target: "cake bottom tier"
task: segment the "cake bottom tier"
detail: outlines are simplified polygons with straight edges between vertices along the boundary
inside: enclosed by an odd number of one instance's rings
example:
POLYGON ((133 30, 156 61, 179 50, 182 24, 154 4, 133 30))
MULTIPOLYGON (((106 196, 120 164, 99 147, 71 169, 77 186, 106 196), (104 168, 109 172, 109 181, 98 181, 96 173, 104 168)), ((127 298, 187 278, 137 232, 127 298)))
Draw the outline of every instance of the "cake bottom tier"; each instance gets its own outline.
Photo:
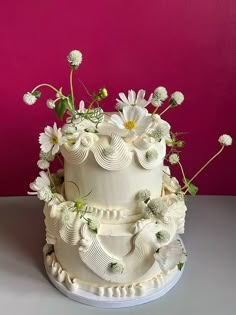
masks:
POLYGON ((58 261, 53 248, 47 244, 44 249, 44 258, 45 266, 49 279, 58 290, 68 297, 79 302, 93 306, 105 308, 117 308, 133 306, 149 302, 154 300, 166 294, 178 281, 181 277, 184 267, 179 271, 177 267, 165 273, 161 272, 144 281, 124 284, 109 283, 109 282, 102 284, 86 282, 77 277, 73 277, 65 270, 62 267, 58 261))

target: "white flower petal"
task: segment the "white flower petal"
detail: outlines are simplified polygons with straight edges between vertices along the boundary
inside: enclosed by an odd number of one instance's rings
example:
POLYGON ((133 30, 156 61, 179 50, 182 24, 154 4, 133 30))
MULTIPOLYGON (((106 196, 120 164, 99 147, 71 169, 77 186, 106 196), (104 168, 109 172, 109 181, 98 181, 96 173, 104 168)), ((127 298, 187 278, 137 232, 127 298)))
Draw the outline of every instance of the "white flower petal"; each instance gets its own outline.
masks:
POLYGON ((121 117, 122 116, 120 116, 116 114, 115 114, 111 116, 111 121, 118 126, 119 126, 119 128, 123 129, 124 127, 124 122, 121 117))
POLYGON ((119 96, 121 100, 122 100, 124 104, 129 105, 129 102, 124 93, 119 93, 119 96))
POLYGON ((140 135, 144 133, 150 124, 152 120, 151 117, 152 116, 147 116, 143 117, 142 119, 140 119, 138 124, 137 125, 136 130, 135 130, 138 135, 140 135))
POLYGON ((135 91, 131 90, 128 92, 128 100, 130 105, 135 105, 136 101, 136 95, 135 91))
POLYGON ((59 153, 59 146, 60 145, 56 144, 53 146, 52 153, 54 156, 58 151, 59 153))

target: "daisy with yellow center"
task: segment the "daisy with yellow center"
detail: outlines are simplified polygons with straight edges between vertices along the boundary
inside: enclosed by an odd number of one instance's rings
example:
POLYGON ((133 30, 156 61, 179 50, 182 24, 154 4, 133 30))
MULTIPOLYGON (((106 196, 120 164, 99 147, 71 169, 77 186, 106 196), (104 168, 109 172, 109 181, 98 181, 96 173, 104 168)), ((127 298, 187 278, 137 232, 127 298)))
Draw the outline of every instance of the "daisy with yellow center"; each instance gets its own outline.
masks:
POLYGON ((135 106, 124 106, 123 109, 123 113, 119 112, 119 115, 117 114, 112 115, 111 118, 110 128, 111 132, 115 133, 121 136, 122 137, 124 137, 132 135, 140 135, 144 133, 150 124, 151 122, 151 117, 148 113, 146 109, 141 107, 135 106))
POLYGON ((61 132, 61 128, 58 129, 56 123, 54 123, 53 127, 48 126, 44 129, 44 133, 41 133, 39 137, 39 142, 41 145, 41 150, 46 153, 50 151, 52 152, 52 155, 54 155, 58 152, 61 145, 65 142, 65 138, 63 137, 61 132))

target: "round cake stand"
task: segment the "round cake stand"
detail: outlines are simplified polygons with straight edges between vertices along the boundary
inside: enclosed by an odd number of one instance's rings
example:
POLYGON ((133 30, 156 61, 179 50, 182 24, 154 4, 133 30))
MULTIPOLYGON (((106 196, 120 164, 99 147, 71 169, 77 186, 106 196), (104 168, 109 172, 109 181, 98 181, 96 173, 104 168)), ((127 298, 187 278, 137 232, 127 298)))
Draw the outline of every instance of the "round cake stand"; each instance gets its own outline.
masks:
POLYGON ((84 291, 85 290, 78 289, 76 294, 68 290, 63 284, 58 282, 48 271, 46 264, 45 265, 46 271, 49 278, 53 285, 61 292, 69 298, 78 302, 92 306, 96 307, 105 308, 121 308, 134 306, 150 302, 159 298, 168 292, 172 288, 174 287, 181 277, 183 273, 184 267, 179 271, 167 282, 163 288, 159 289, 148 289, 146 296, 138 296, 122 298, 112 297, 102 297, 95 294, 84 291))

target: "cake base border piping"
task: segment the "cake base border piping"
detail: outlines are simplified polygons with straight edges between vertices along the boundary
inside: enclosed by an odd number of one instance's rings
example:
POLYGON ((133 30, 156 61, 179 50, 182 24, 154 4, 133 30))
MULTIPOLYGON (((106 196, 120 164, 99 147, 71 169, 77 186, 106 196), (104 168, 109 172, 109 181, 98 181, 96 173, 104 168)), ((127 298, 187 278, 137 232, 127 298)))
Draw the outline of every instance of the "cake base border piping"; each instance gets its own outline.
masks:
POLYGON ((45 269, 49 279, 54 286, 63 294, 69 298, 80 303, 95 307, 102 308, 122 308, 134 306, 144 304, 155 300, 161 297, 171 290, 178 282, 182 275, 184 270, 184 266, 180 271, 176 272, 170 276, 166 275, 166 280, 164 284, 161 288, 150 288, 146 290, 145 294, 140 296, 124 297, 111 297, 101 296, 78 288, 75 293, 70 291, 65 284, 58 281, 50 272, 48 266, 46 262, 46 254, 44 258, 45 269))

